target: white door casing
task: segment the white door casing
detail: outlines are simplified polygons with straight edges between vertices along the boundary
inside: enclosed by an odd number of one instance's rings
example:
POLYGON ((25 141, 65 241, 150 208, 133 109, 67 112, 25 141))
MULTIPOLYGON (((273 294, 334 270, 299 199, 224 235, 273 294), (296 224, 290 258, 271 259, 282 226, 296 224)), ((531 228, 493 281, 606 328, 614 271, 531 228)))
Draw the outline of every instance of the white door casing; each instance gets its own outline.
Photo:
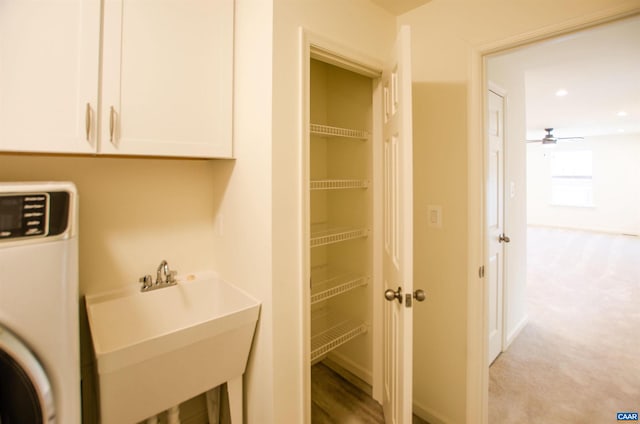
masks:
POLYGON ((413 247, 412 118, 410 45, 410 27, 402 26, 389 62, 385 68, 382 79, 383 91, 383 227, 383 281, 384 289, 397 291, 399 298, 384 303, 383 336, 384 349, 383 362, 383 405, 385 420, 388 424, 406 424, 412 421, 412 359, 413 314, 411 306, 413 302, 413 247))
POLYGON ((504 97, 494 91, 488 90, 488 153, 487 204, 487 212, 488 257, 486 275, 487 279, 489 303, 488 310, 489 317, 488 322, 488 366, 492 363, 503 350, 503 308, 504 264, 504 158, 504 97))

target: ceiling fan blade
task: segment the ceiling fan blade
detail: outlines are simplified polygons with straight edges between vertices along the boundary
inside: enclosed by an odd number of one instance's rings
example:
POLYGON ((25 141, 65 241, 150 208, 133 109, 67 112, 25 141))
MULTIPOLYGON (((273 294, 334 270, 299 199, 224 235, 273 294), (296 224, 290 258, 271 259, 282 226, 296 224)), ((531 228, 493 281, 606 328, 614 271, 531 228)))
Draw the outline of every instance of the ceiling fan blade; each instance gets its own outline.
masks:
POLYGON ((557 140, 569 141, 584 140, 584 137, 557 137, 557 140))
POLYGON ((541 141, 540 139, 534 140, 533 140, 528 139, 524 141, 527 143, 540 143, 541 141))

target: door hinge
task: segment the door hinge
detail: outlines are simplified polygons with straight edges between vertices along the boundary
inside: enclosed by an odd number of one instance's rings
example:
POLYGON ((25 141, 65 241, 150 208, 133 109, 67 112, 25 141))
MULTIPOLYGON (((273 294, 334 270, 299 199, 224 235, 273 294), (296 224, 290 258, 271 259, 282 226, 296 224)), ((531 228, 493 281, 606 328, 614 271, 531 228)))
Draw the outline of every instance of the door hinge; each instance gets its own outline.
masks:
POLYGON ((407 308, 411 308, 412 306, 412 295, 409 293, 408 292, 405 296, 405 305, 407 308))
POLYGON ((479 271, 479 278, 484 278, 485 274, 485 270, 484 266, 480 266, 479 271))

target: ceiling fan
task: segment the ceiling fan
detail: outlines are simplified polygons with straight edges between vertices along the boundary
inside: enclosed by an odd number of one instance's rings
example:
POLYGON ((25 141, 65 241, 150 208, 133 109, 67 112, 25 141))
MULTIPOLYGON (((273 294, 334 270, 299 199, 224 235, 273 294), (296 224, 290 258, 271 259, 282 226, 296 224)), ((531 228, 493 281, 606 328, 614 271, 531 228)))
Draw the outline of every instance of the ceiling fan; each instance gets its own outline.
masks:
POLYGON ((527 143, 541 142, 543 145, 556 144, 560 140, 564 141, 581 140, 585 137, 556 137, 552 134, 553 128, 545 128, 546 134, 542 139, 536 140, 527 140, 527 143))

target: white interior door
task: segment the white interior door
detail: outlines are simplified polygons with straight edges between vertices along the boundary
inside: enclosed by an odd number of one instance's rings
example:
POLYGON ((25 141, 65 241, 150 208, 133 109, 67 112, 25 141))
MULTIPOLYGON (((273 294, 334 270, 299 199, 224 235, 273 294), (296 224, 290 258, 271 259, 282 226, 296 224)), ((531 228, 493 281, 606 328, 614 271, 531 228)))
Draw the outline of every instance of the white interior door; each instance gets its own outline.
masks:
POLYGON ((488 335, 489 339, 489 364, 491 364, 502 351, 503 343, 503 301, 504 267, 504 242, 508 242, 508 238, 504 234, 504 124, 503 120, 504 110, 504 98, 490 89, 488 95, 489 104, 488 129, 489 148, 487 202, 488 248, 489 253, 487 274, 489 303, 488 335))
POLYGON ((410 424, 412 417, 412 348, 413 322, 411 305, 413 300, 413 263, 412 140, 412 113, 409 27, 402 26, 390 62, 383 73, 384 117, 383 143, 384 147, 383 158, 384 181, 383 210, 384 231, 383 276, 385 295, 389 301, 384 303, 384 342, 383 405, 386 424, 410 424))

